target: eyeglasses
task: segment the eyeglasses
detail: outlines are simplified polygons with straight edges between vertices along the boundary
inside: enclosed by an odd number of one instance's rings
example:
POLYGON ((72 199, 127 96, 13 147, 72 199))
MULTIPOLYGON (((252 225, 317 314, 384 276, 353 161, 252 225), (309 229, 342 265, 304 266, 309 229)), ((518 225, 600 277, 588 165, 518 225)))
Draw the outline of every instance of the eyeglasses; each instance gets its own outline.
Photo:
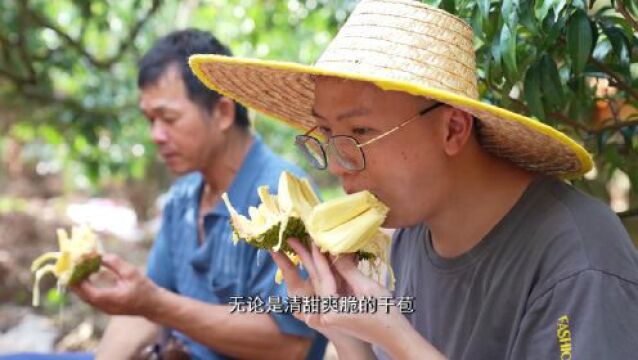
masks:
POLYGON ((309 134, 316 130, 317 126, 312 128, 302 135, 297 135, 295 139, 295 144, 310 164, 315 168, 321 170, 325 170, 328 164, 327 159, 328 150, 333 154, 340 165, 349 171, 360 171, 365 169, 365 157, 362 148, 371 144, 393 133, 431 111, 444 104, 442 103, 435 103, 391 129, 370 140, 360 144, 354 137, 347 135, 338 135, 332 136, 324 143, 309 134))

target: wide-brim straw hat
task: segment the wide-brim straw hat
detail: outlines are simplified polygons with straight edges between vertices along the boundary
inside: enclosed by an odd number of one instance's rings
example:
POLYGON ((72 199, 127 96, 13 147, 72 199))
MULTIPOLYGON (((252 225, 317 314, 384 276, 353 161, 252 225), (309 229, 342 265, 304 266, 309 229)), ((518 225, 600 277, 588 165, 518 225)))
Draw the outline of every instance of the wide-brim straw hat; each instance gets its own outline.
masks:
POLYGON ((467 112, 479 119, 479 140, 483 148, 495 155, 506 159, 527 170, 567 178, 579 177, 591 169, 592 161, 586 150, 564 134, 534 119, 479 101, 477 85, 477 73, 471 28, 466 22, 442 10, 412 0, 363 0, 356 7, 351 15, 316 63, 311 66, 294 63, 230 57, 206 54, 193 55, 190 59, 190 66, 199 79, 210 88, 247 106, 302 130, 310 129, 317 124, 312 114, 315 94, 315 80, 319 75, 370 82, 385 90, 400 91, 442 102, 467 112))

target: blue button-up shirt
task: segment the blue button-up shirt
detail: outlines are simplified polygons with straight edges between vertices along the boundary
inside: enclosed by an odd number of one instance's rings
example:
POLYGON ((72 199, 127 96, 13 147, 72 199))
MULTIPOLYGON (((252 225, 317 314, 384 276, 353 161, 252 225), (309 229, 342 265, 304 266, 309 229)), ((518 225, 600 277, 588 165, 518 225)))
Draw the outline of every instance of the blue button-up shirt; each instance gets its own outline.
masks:
MULTIPOLYGON (((180 178, 171 188, 168 201, 164 209, 161 229, 153 245, 148 262, 147 275, 158 285, 181 295, 214 304, 230 304, 232 296, 258 296, 266 302, 270 296, 286 297, 287 291, 284 284, 278 286, 274 280, 277 268, 267 252, 261 251, 243 241, 234 245, 231 238, 230 216, 225 206, 221 200, 204 217, 205 240, 200 244, 198 238, 198 220, 199 206, 204 180, 200 173, 193 173, 180 178)), ((276 192, 280 173, 286 170, 298 176, 306 176, 302 171, 274 154, 257 136, 228 191, 229 198, 239 213, 247 215, 249 206, 257 206, 261 202, 256 191, 259 186, 268 185, 272 194, 276 192)), ((290 315, 270 313, 280 330, 285 333, 304 336, 315 336, 314 332, 290 315)), ((186 344, 195 359, 224 359, 227 358, 179 333, 175 335, 186 344)), ((322 358, 325 339, 318 337, 313 346, 310 358, 322 358)))

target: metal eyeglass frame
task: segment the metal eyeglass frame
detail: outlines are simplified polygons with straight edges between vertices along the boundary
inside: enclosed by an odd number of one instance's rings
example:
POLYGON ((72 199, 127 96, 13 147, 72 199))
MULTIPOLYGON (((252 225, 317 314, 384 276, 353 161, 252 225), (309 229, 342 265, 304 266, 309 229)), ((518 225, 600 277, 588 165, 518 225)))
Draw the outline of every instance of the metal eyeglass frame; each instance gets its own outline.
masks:
POLYGON ((329 137, 327 141, 323 143, 318 139, 308 134, 316 130, 318 126, 314 126, 305 133, 295 137, 295 144, 315 169, 322 170, 327 169, 328 163, 327 148, 331 147, 333 152, 336 153, 339 164, 350 171, 362 171, 365 167, 365 156, 361 148, 371 144, 393 133, 417 119, 445 103, 437 102, 421 111, 389 130, 361 144, 354 137, 347 135, 336 135, 329 137), (358 149, 360 153, 362 161, 360 168, 355 167, 342 157, 338 149, 334 144, 334 138, 343 137, 350 139, 358 149), (314 141, 318 146, 321 151, 321 155, 324 160, 321 164, 317 158, 312 155, 306 144, 309 141, 314 141))

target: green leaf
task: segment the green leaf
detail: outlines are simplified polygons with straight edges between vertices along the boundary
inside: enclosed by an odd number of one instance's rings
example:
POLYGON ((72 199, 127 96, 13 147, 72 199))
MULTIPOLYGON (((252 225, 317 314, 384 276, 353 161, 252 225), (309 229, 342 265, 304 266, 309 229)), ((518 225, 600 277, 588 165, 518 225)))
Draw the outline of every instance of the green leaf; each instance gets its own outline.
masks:
POLYGON ((472 13, 471 23, 472 31, 473 29, 474 38, 479 40, 482 45, 486 43, 486 35, 485 31, 483 27, 484 22, 485 22, 477 7, 475 7, 472 13))
POLYGON ((506 73, 510 80, 515 81, 517 77, 518 69, 517 71, 516 50, 516 26, 512 30, 508 25, 504 25, 502 29, 500 41, 500 47, 502 59, 505 66, 506 73))
POLYGON ((631 25, 627 21, 627 20, 621 17, 603 15, 605 16, 600 16, 600 22, 602 27, 615 27, 624 32, 625 38, 631 39, 634 34, 634 31, 631 25))
POLYGON ((540 69, 542 80, 541 89, 543 93, 546 104, 554 111, 559 111, 561 106, 564 104, 562 84, 561 85, 560 76, 555 61, 548 54, 544 54, 540 61, 540 69))
POLYGON ((588 7, 588 0, 573 0, 572 2, 572 6, 578 9, 585 11, 587 11, 588 7))
POLYGON ((500 38, 494 38, 490 46, 490 52, 492 56, 492 59, 497 62, 500 62, 502 49, 501 48, 501 43, 500 38))
MULTIPOLYGON (((598 153, 599 152, 607 151, 606 150, 605 146, 608 138, 609 138, 609 132, 607 132, 603 131, 596 136, 596 141, 598 153)), ((606 157, 610 157, 608 153, 606 157)))
POLYGON ((591 120, 593 105, 594 107, 592 96, 593 96, 591 88, 589 87, 585 76, 571 78, 568 84, 569 87, 572 91, 569 103, 569 117, 583 124, 587 123, 591 120))
POLYGON ((627 39, 623 31, 617 28, 613 27, 609 27, 603 26, 603 31, 609 40, 612 46, 613 52, 620 65, 624 67, 628 67, 630 62, 630 55, 629 50, 630 46, 629 39, 627 39))
POLYGON ((564 9, 567 3, 567 0, 554 0, 553 4, 553 8, 554 16, 555 16, 554 21, 558 21, 558 19, 562 10, 564 9))
POLYGON ((636 133, 637 126, 633 125, 634 126, 629 126, 621 127, 619 130, 623 138, 626 145, 631 148, 633 146, 634 136, 636 133))
POLYGON ((452 14, 456 14, 455 0, 442 0, 439 6, 442 9, 452 14))
POLYGON ((600 17, 604 16, 604 14, 610 10, 611 10, 615 9, 613 7, 609 5, 605 5, 598 8, 596 12, 594 13, 595 17, 600 17))
POLYGON ((539 25, 538 27, 536 16, 535 18, 533 3, 530 1, 524 1, 520 8, 519 15, 520 13, 520 23, 529 30, 530 33, 534 35, 538 35, 539 29, 539 25))
POLYGON ((510 26, 510 28, 516 28, 518 21, 518 17, 517 13, 518 1, 516 0, 503 0, 501 12, 504 22, 510 26))
POLYGON ((566 24, 566 17, 560 17, 554 22, 555 17, 553 15, 555 10, 551 9, 546 19, 544 25, 547 29, 547 34, 544 40, 544 48, 552 48, 557 45, 557 41, 564 29, 566 24))
POLYGON ((591 25, 586 13, 581 10, 577 10, 571 17, 567 26, 567 49, 571 62, 571 69, 574 74, 580 74, 584 69, 588 61, 593 49, 593 37, 591 25))
POLYGON ((527 70, 524 81, 524 98, 532 115, 541 120, 545 120, 545 113, 543 105, 539 73, 536 65, 532 65, 527 70))
POLYGON ((592 34, 592 44, 595 46, 598 42, 599 36, 598 23, 594 21, 590 21, 591 28, 592 34))
POLYGON ((483 23, 483 27, 485 32, 486 39, 486 43, 492 42, 496 36, 497 38, 500 34, 499 29, 500 31, 503 21, 500 15, 500 13, 496 12, 492 12, 489 17, 489 21, 483 23))
POLYGON ((490 7, 491 0, 477 0, 478 4, 478 8, 483 22, 487 22, 489 21, 489 17, 490 7))
POLYGON ((536 18, 542 21, 547 15, 547 14, 552 7, 553 3, 553 0, 537 0, 534 4, 534 13, 536 18))
POLYGON ((133 161, 131 165, 130 166, 131 176, 136 179, 142 179, 145 173, 145 162, 141 160, 136 160, 138 161, 133 161))
POLYGON ((598 61, 603 62, 605 61, 605 59, 610 53, 612 49, 612 46, 609 40, 606 39, 599 42, 593 52, 592 57, 598 61))
POLYGON ((56 145, 64 143, 64 139, 63 138, 60 134, 53 126, 49 125, 41 125, 38 130, 40 135, 49 143, 52 144, 56 144, 56 145))

